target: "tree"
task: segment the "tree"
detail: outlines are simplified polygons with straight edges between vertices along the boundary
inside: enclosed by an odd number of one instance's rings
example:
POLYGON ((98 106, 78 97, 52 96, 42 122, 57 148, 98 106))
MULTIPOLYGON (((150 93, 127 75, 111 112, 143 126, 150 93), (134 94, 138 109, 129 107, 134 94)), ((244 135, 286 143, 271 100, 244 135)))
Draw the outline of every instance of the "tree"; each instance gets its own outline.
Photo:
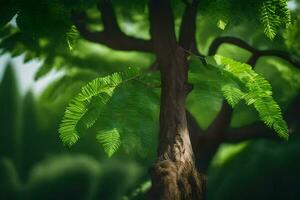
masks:
MULTIPOLYGON (((205 181, 202 172, 206 170, 209 162, 221 143, 225 141, 235 142, 248 138, 265 136, 272 137, 269 133, 274 131, 281 137, 287 139, 288 135, 288 128, 282 116, 280 107, 273 98, 270 85, 268 81, 252 69, 261 56, 275 56, 286 60, 298 68, 300 64, 298 59, 288 53, 277 50, 258 50, 242 40, 231 37, 220 37, 215 39, 210 46, 208 56, 204 56, 199 52, 196 40, 198 10, 218 20, 218 26, 224 30, 229 22, 234 25, 237 16, 245 19, 254 18, 253 23, 261 22, 265 33, 270 39, 274 39, 280 28, 290 26, 291 16, 285 0, 269 0, 248 2, 242 5, 237 0, 223 1, 177 1, 159 0, 141 1, 133 8, 126 10, 130 2, 102 0, 96 2, 92 1, 31 1, 27 2, 17 1, 6 1, 2 7, 5 18, 0 23, 1 27, 17 14, 16 21, 19 29, 11 25, 2 27, 1 36, 5 38, 1 43, 1 48, 15 55, 26 52, 26 60, 38 57, 44 59, 45 64, 37 74, 37 78, 49 72, 53 67, 65 64, 68 54, 68 48, 72 49, 77 38, 81 37, 91 42, 104 45, 115 50, 128 51, 139 51, 155 54, 156 60, 148 71, 159 71, 161 78, 160 82, 161 90, 158 153, 156 162, 150 170, 152 184, 150 199, 204 199, 205 181), (209 73, 214 82, 208 86, 214 86, 225 98, 221 111, 206 131, 202 130, 190 112, 186 110, 186 97, 194 89, 189 80, 195 85, 204 83, 196 76, 209 73), (119 9, 126 16, 138 11, 148 5, 149 19, 150 39, 143 39, 128 35, 122 32, 115 10, 119 9), (259 124, 254 126, 235 129, 229 128, 233 107, 243 100, 248 106, 253 105, 258 112, 261 119, 272 131, 259 124), (231 43, 249 51, 252 55, 246 64, 216 54, 218 49, 223 43, 231 43), (101 14, 102 30, 91 30, 96 18, 86 16, 94 9, 96 4, 101 14), (181 20, 178 39, 175 30, 175 20, 180 18, 180 9, 184 9, 181 20), (198 69, 189 68, 191 57, 200 60, 198 69), (67 41, 68 46, 64 43, 60 41, 67 41)), ((79 138, 79 132, 93 126, 120 86, 135 79, 142 84, 146 83, 144 73, 132 68, 104 77, 96 78, 83 87, 81 92, 74 98, 67 108, 59 130, 61 138, 66 145, 73 145, 79 138)), ((111 125, 108 130, 102 131, 97 134, 97 138, 110 157, 120 146, 120 136, 118 130, 111 125)), ((287 111, 287 116, 293 115, 291 120, 294 124, 294 115, 287 111)))

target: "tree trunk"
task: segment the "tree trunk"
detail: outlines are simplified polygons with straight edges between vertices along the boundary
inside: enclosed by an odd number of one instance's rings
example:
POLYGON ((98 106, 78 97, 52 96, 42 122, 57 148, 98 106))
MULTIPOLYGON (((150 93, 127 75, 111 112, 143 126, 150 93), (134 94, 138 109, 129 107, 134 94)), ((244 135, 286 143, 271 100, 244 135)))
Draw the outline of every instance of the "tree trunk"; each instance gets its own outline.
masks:
POLYGON ((175 37, 173 19, 171 10, 166 0, 152 0, 150 3, 150 14, 151 34, 153 41, 154 49, 158 62, 159 68, 161 73, 162 89, 161 94, 160 127, 158 157, 157 161, 150 171, 152 182, 152 187, 150 193, 150 199, 160 200, 188 200, 195 199, 200 200, 204 198, 204 192, 203 187, 204 185, 203 178, 197 170, 195 166, 194 156, 187 125, 185 106, 185 100, 189 90, 189 86, 187 82, 187 60, 185 52, 178 44, 175 37))
POLYGON ((152 199, 178 199, 186 200, 195 199, 199 200, 203 199, 203 179, 195 167, 194 157, 188 131, 185 110, 185 101, 188 89, 186 70, 187 66, 186 62, 185 53, 178 47, 174 52, 175 54, 166 58, 159 62, 162 69, 162 87, 161 102, 160 125, 160 132, 158 156, 158 160, 151 170, 152 185, 151 196, 152 199), (168 66, 167 70, 162 66, 168 66))

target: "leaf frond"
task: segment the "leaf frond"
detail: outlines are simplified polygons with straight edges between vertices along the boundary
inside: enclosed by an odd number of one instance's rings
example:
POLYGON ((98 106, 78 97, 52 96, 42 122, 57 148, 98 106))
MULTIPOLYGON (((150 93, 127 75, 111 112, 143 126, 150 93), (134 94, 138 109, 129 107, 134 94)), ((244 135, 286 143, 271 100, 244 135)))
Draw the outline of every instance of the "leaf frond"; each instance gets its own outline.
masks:
POLYGON ((291 15, 290 11, 287 7, 287 0, 264 0, 261 6, 260 11, 260 18, 262 23, 264 27, 264 32, 268 38, 273 39, 274 39, 280 26, 283 25, 287 28, 291 23, 291 15))
POLYGON ((83 87, 82 88, 80 93, 72 99, 70 103, 67 107, 63 118, 60 124, 59 132, 61 141, 66 145, 71 146, 77 142, 79 138, 77 127, 80 121, 88 128, 92 126, 98 118, 103 106, 107 104, 115 89, 117 87, 121 84, 138 76, 139 73, 137 69, 130 68, 123 72, 115 73, 111 75, 104 77, 100 77, 93 80, 83 87))
POLYGON ((219 82, 221 89, 223 95, 229 104, 233 107, 243 99, 248 106, 253 105, 258 113, 261 120, 269 127, 275 130, 278 135, 279 136, 285 139, 288 139, 288 129, 286 123, 283 119, 281 110, 279 106, 272 96, 272 88, 269 82, 260 75, 255 72, 250 65, 243 63, 238 62, 233 60, 219 55, 216 55, 207 59, 207 63, 221 71, 221 77, 219 82), (230 74, 231 76, 226 75, 230 74))
POLYGON ((110 157, 119 149, 121 143, 119 131, 115 128, 114 129, 102 131, 98 131, 96 137, 97 141, 101 144, 106 154, 110 157))

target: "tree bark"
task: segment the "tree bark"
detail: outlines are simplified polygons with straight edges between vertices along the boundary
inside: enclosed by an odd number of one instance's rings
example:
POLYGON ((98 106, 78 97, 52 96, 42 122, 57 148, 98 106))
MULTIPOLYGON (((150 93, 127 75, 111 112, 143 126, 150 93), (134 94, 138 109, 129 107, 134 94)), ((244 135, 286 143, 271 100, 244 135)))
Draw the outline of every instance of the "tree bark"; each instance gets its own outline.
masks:
POLYGON ((194 156, 188 131, 185 107, 185 103, 186 97, 189 91, 189 85, 187 82, 187 60, 185 51, 177 44, 174 29, 173 18, 172 13, 167 0, 152 0, 149 5, 150 9, 150 30, 153 42, 153 46, 161 74, 162 89, 161 94, 160 125, 158 154, 158 158, 154 166, 150 169, 150 173, 152 181, 152 187, 149 195, 150 199, 160 200, 188 200, 195 199, 200 200, 204 198, 204 183, 203 178, 195 166, 194 156))

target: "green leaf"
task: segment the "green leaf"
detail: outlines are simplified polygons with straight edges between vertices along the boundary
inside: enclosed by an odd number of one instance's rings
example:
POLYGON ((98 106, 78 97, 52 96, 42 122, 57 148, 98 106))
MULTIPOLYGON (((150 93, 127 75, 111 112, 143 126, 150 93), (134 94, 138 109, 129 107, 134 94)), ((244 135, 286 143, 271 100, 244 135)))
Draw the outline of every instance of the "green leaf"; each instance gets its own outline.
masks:
POLYGON ((96 137, 97 141, 103 146, 104 150, 109 157, 111 157, 119 148, 121 143, 120 136, 120 135, 117 129, 115 127, 114 129, 102 131, 98 131, 96 137))
POLYGON ((233 107, 239 103, 242 99, 244 94, 240 89, 231 84, 227 84, 223 86, 222 87, 221 89, 224 97, 231 106, 233 107))
POLYGON ((265 0, 262 4, 261 8, 260 9, 260 18, 262 23, 264 27, 264 31, 267 37, 271 38, 269 39, 274 39, 277 33, 278 28, 282 25, 286 27, 288 27, 291 23, 291 15, 290 11, 287 7, 287 0, 265 0))
POLYGON ((226 20, 220 19, 219 19, 217 23, 217 27, 221 29, 221 30, 225 30, 226 27, 228 23, 226 20))
POLYGON ((250 65, 243 63, 238 62, 233 60, 219 55, 215 55, 206 59, 209 66, 214 67, 221 71, 220 76, 219 83, 222 93, 227 101, 231 106, 235 106, 239 101, 243 99, 247 105, 253 105, 257 111, 259 115, 261 120, 269 127, 274 129, 279 136, 285 139, 288 139, 288 129, 286 124, 283 119, 281 109, 272 96, 272 88, 269 82, 260 75, 255 72, 250 65))
POLYGON ((80 37, 80 34, 79 34, 77 29, 73 24, 70 29, 66 34, 66 40, 70 51, 72 51, 74 46, 80 37))
POLYGON ((300 55, 300 42, 299 44, 300 38, 300 16, 298 13, 298 15, 293 23, 288 27, 284 33, 285 43, 289 50, 295 54, 299 57, 300 55))
POLYGON ((113 93, 116 87, 123 83, 132 79, 138 76, 140 74, 136 69, 130 68, 123 72, 115 73, 111 75, 104 77, 100 77, 93 80, 81 89, 81 92, 71 100, 70 104, 67 107, 63 118, 60 124, 59 132, 61 141, 62 140, 65 145, 71 146, 77 142, 79 138, 77 127, 81 121, 87 128, 92 127, 95 122, 99 116, 102 108, 106 105, 113 93))
POLYGON ((52 63, 49 63, 45 61, 42 66, 38 69, 36 73, 35 72, 34 80, 38 80, 42 77, 43 77, 51 71, 53 66, 52 63))

